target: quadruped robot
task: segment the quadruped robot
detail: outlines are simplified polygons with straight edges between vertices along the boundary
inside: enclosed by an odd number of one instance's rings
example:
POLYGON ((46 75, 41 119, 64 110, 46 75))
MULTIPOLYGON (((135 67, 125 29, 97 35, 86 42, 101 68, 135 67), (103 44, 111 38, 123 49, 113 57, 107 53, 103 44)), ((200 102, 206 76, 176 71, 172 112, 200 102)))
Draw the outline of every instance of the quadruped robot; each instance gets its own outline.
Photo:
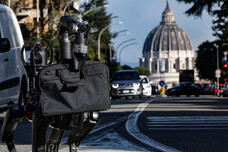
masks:
MULTIPOLYGON (((28 75, 29 83, 29 89, 23 103, 21 104, 14 104, 9 107, 3 122, 1 133, 2 140, 5 141, 10 152, 17 152, 13 141, 14 137, 14 133, 18 124, 24 119, 32 121, 32 152, 57 152, 65 130, 71 130, 67 143, 69 146, 69 152, 76 152, 81 140, 96 126, 99 121, 99 112, 85 112, 64 114, 60 115, 46 116, 42 115, 42 109, 38 103, 38 101, 40 94, 38 79, 38 74, 41 69, 53 63, 53 52, 52 47, 49 41, 45 39, 31 39, 26 43, 22 49, 22 60, 28 75), (34 42, 31 48, 30 61, 26 63, 23 57, 25 47, 33 42, 34 42), (48 48, 43 48, 42 43, 46 43, 50 50, 50 60, 48 60, 48 48), (46 139, 48 126, 51 130, 48 139, 46 139)), ((60 20, 58 29, 60 48, 59 52, 60 58, 59 63, 63 64, 67 64, 75 71, 79 71, 85 63, 88 52, 86 43, 87 35, 87 25, 80 22, 71 16, 62 16, 60 20)))

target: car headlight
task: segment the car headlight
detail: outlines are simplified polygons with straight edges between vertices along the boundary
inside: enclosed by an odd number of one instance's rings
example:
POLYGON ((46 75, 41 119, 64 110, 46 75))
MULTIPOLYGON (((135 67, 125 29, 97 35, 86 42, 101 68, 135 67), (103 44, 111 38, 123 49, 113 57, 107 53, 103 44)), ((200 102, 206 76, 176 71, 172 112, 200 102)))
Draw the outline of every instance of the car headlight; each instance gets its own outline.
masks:
POLYGON ((112 87, 116 89, 117 88, 119 87, 119 84, 112 84, 112 87))
POLYGON ((140 83, 133 83, 134 88, 135 87, 139 87, 140 85, 140 83))

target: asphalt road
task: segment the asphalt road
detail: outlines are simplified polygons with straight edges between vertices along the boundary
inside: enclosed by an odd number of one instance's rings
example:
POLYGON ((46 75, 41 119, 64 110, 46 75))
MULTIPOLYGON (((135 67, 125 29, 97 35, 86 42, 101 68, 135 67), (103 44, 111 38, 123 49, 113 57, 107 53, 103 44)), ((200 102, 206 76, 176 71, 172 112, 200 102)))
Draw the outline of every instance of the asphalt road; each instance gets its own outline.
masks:
POLYGON ((138 125, 142 132, 148 136, 152 139, 158 142, 181 151, 188 152, 227 152, 228 150, 228 98, 208 97, 186 97, 177 97, 161 98, 149 104, 143 113, 140 117, 138 121, 138 125))
MULTIPOLYGON (((99 124, 95 129, 81 144, 78 151, 81 152, 87 151, 108 152, 128 152, 132 151, 136 152, 153 151, 167 151, 206 152, 228 152, 228 98, 223 98, 210 96, 190 97, 180 96, 182 97, 157 97, 141 99, 127 99, 113 100, 111 109, 101 113, 101 120, 99 124)), ((26 152, 31 151, 31 122, 24 121, 18 125, 15 135, 15 142, 19 152, 26 152)), ((60 152, 65 152, 69 151, 67 145, 64 145, 67 135, 63 139, 60 149, 60 152)), ((0 143, 0 151, 2 152, 7 151, 4 143, 0 143)), ((0 119, 3 120, 3 114, 0 119)))

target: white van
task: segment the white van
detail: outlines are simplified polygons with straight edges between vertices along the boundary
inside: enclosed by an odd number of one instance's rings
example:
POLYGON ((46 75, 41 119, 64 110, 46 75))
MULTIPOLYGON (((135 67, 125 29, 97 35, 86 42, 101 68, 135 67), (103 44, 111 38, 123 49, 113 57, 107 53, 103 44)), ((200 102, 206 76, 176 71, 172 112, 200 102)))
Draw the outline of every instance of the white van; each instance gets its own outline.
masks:
POLYGON ((0 109, 7 108, 8 105, 14 103, 21 103, 26 94, 27 87, 27 83, 26 72, 24 68, 23 64, 21 60, 21 56, 20 52, 23 45, 23 39, 21 31, 16 17, 13 11, 8 7, 4 5, 0 4, 0 109))

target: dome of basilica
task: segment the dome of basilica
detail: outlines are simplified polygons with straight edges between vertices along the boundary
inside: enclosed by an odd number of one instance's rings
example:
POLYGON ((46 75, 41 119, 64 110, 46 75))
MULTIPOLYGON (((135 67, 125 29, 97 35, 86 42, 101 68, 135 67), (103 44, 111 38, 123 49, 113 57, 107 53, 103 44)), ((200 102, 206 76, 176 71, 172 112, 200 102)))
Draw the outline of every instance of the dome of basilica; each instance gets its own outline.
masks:
MULTIPOLYGON (((144 43, 142 54, 143 56, 140 60, 140 66, 147 68, 151 73, 149 79, 153 81, 154 84, 158 84, 162 79, 168 84, 179 83, 179 72, 186 70, 192 70, 196 71, 195 68, 195 52, 190 39, 185 31, 175 23, 173 14, 169 6, 168 0, 165 9, 162 14, 162 20, 159 25, 152 30, 148 35, 144 43)), ((195 75, 198 73, 196 72, 193 74, 195 75)))
POLYGON ((145 41, 143 49, 143 52, 160 51, 169 51, 176 50, 174 51, 183 50, 192 50, 193 48, 191 44, 190 38, 188 36, 185 31, 181 28, 175 23, 173 14, 169 7, 169 5, 167 1, 167 5, 162 15, 162 20, 159 26, 156 27, 150 32, 145 41))

